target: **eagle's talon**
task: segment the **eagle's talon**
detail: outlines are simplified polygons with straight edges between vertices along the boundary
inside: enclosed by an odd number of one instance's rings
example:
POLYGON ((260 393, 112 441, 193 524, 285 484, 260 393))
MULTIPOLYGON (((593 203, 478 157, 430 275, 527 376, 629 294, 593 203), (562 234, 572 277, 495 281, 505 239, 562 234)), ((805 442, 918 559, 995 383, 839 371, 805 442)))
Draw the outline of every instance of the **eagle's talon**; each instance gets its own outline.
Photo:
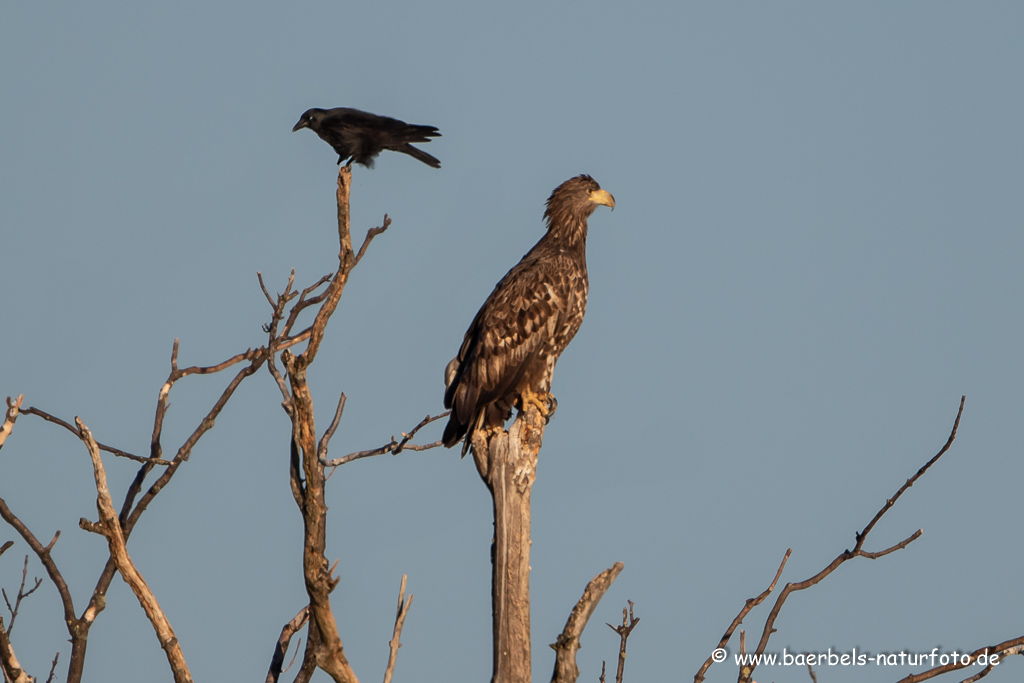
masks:
POLYGON ((552 416, 557 409, 557 400, 551 393, 535 393, 529 390, 520 397, 519 405, 520 409, 525 411, 528 405, 533 405, 545 420, 545 424, 549 423, 552 416))
POLYGON ((547 410, 545 414, 545 424, 549 424, 552 417, 557 410, 558 404, 556 397, 552 394, 548 394, 548 403, 547 410))

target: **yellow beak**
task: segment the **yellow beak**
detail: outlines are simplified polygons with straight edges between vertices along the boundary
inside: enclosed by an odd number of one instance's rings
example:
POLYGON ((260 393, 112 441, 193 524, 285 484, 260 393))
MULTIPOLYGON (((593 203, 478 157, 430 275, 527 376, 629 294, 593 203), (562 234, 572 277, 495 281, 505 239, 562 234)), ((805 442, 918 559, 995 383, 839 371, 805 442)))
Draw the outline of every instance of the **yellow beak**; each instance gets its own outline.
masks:
POLYGON ((598 189, 590 193, 589 200, 595 203, 611 207, 614 211, 615 203, 614 197, 608 192, 602 189, 598 189))

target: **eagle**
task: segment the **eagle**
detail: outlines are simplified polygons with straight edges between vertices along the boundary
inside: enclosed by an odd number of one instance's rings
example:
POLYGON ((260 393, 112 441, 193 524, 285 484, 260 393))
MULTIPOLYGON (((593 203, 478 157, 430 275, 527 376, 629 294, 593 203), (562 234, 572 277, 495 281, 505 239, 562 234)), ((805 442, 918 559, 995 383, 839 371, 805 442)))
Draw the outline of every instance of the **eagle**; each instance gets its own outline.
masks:
POLYGON ((524 408, 530 402, 548 419, 558 405, 550 393, 554 365, 581 326, 587 304, 588 282, 585 251, 589 217, 600 204, 614 208, 614 198, 588 175, 580 175, 564 182, 550 194, 544 214, 547 230, 543 237, 496 285, 467 330, 457 356, 446 366, 444 405, 452 410, 442 438, 447 448, 463 440, 462 456, 468 451, 475 431, 502 426, 511 414, 512 407, 524 408))
POLYGON ((428 143, 431 137, 440 137, 438 130, 435 126, 409 124, 393 118, 381 116, 352 108, 339 107, 330 109, 311 108, 304 112, 293 128, 293 132, 306 128, 313 130, 323 140, 329 144, 339 156, 338 164, 349 158, 349 166, 353 162, 372 168, 376 156, 385 149, 405 153, 434 168, 440 168, 440 161, 409 143, 428 143))

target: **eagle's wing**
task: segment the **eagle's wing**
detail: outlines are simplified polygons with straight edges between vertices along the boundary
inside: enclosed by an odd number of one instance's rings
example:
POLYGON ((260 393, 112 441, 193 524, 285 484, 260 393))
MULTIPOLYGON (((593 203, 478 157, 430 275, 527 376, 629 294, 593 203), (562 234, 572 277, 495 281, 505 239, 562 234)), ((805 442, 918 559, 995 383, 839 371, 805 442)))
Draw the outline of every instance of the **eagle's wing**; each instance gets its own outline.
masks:
POLYGON ((555 336, 571 306, 571 284, 559 254, 538 254, 530 253, 498 283, 469 327, 459 352, 445 396, 445 406, 452 408, 460 423, 468 426, 478 409, 507 395, 517 387, 525 372, 555 336))

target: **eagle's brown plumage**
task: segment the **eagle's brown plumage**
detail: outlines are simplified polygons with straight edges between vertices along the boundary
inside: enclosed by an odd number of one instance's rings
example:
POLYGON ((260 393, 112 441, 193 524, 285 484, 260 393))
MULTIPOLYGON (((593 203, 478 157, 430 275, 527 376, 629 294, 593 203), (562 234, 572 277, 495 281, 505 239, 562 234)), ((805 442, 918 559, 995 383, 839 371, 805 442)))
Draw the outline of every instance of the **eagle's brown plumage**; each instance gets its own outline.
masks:
POLYGON ((469 448, 473 432, 479 429, 503 425, 513 407, 526 393, 550 398, 552 374, 557 360, 579 329, 585 313, 588 289, 585 249, 588 218, 599 204, 614 207, 614 198, 589 176, 580 175, 561 184, 549 197, 545 213, 547 232, 519 263, 500 280, 471 323, 458 354, 446 367, 444 405, 452 410, 443 437, 444 446, 450 447, 464 439, 463 456, 469 448))

